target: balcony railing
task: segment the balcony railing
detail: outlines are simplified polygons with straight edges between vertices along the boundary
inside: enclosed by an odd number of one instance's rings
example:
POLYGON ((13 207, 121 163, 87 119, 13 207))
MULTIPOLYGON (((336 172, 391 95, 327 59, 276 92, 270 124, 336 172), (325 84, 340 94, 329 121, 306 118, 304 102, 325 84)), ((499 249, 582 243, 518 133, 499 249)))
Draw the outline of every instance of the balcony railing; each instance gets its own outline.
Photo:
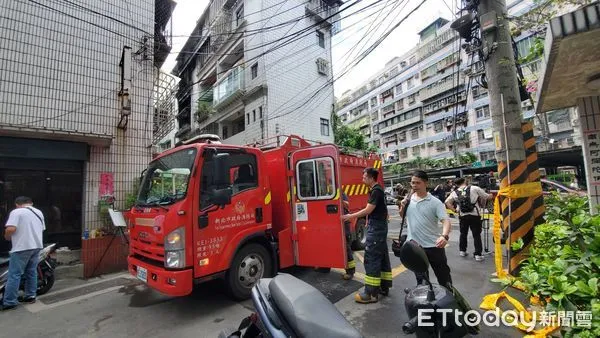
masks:
MULTIPOLYGON (((438 82, 429 88, 424 88, 419 92, 419 96, 422 101, 449 90, 455 88, 457 85, 455 76, 450 76, 443 79, 438 82)), ((464 84, 464 77, 461 77, 458 85, 464 84)))
POLYGON ((230 71, 226 76, 218 81, 214 86, 214 93, 213 100, 214 106, 218 105, 222 103, 231 97, 235 94, 239 94, 243 93, 245 87, 244 83, 244 66, 238 66, 230 71))
POLYGON ((332 24, 335 17, 331 17, 339 11, 339 5, 331 5, 326 2, 322 0, 308 0, 306 7, 307 12, 318 17, 323 20, 327 18, 327 22, 332 24))

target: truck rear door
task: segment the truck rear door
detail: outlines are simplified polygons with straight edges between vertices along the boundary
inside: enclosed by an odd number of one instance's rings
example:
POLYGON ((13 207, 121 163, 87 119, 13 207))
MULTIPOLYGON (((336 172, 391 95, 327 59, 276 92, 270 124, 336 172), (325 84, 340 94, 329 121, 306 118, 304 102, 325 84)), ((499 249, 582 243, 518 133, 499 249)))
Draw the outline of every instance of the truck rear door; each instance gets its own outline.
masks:
POLYGON ((342 211, 340 189, 340 172, 338 160, 338 149, 332 145, 319 145, 294 151, 290 159, 294 174, 291 180, 295 191, 292 201, 294 219, 293 226, 293 235, 296 264, 300 266, 319 267, 333 267, 342 268, 346 265, 345 244, 345 237, 341 215, 342 211))

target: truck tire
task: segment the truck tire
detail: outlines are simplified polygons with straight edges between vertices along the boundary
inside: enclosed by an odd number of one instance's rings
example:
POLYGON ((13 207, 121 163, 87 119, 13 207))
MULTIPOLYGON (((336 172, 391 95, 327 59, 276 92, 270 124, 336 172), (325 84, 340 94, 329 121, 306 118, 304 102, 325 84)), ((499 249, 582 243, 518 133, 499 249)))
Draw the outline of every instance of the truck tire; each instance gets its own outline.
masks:
POLYGON ((272 258, 266 249, 261 245, 254 243, 250 243, 241 248, 236 254, 226 275, 226 282, 228 291, 231 297, 237 300, 244 300, 250 298, 252 286, 261 278, 272 277, 272 258))
POLYGON ((357 221, 355 228, 355 234, 354 239, 351 245, 352 250, 357 251, 359 251, 364 250, 365 246, 366 238, 366 231, 365 220, 366 219, 362 218, 358 220, 357 221))

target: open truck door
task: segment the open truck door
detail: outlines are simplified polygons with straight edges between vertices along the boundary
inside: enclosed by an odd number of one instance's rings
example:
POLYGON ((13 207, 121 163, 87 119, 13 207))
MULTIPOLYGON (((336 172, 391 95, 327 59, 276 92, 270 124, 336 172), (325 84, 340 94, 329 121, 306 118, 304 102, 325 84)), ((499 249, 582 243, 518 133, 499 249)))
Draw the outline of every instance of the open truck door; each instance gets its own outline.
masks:
POLYGON ((312 267, 331 267, 344 268, 346 263, 344 226, 341 217, 343 209, 341 203, 339 156, 338 149, 332 145, 321 145, 294 151, 291 155, 291 167, 294 173, 292 180, 295 195, 292 199, 293 215, 293 232, 295 261, 296 265, 312 267))

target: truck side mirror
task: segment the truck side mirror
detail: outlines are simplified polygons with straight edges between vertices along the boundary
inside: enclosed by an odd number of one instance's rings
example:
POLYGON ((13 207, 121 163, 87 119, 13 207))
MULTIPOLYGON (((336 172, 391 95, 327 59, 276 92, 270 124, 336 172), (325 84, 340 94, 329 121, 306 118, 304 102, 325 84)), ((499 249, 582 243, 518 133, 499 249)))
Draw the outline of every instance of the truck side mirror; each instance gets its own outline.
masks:
POLYGON ((145 169, 141 172, 139 179, 139 181, 140 187, 143 180, 145 174, 147 170, 147 168, 145 169))
POLYGON ((231 186, 230 169, 231 165, 230 160, 230 155, 227 153, 218 153, 213 156, 212 162, 213 184, 214 189, 211 195, 211 199, 214 204, 220 206, 231 204, 232 190, 231 186))
POLYGON ((220 206, 231 204, 232 191, 232 187, 225 187, 227 188, 219 189, 214 189, 211 195, 211 200, 215 205, 220 206))
POLYGON ((226 153, 215 154, 212 161, 213 165, 212 172, 214 176, 213 179, 213 184, 216 188, 221 189, 227 187, 231 185, 230 176, 230 155, 226 153))

